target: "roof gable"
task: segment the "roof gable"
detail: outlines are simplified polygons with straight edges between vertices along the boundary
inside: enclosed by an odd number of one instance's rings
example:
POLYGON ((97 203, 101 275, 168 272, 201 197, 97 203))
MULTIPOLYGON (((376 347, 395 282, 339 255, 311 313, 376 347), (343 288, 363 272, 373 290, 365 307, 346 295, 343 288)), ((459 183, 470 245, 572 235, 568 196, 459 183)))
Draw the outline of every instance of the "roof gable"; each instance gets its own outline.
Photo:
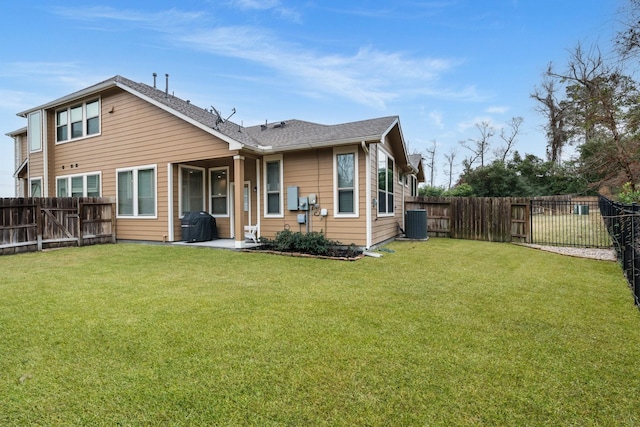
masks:
POLYGON ((78 99, 102 92, 113 87, 117 87, 152 104, 229 143, 231 149, 244 149, 258 153, 273 153, 286 151, 335 146, 365 142, 382 142, 387 135, 402 155, 398 160, 401 166, 408 167, 409 163, 406 154, 406 148, 397 115, 333 125, 326 125, 299 120, 291 120, 249 127, 245 127, 228 120, 223 120, 212 110, 200 107, 157 88, 116 75, 99 83, 52 101, 45 104, 17 114, 24 118, 31 112, 43 109, 51 109, 78 99))
POLYGON ((409 162, 416 172, 416 175, 418 179, 418 182, 423 182, 425 181, 425 177, 424 168, 422 160, 422 155, 420 154, 413 154, 409 155, 409 162))

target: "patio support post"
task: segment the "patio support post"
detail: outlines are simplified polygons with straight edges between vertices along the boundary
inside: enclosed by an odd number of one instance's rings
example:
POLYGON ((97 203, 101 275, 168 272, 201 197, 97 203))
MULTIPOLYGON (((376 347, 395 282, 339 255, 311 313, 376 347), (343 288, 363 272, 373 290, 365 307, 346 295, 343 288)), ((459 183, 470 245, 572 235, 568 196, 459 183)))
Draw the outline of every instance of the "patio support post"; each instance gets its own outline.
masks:
POLYGON ((245 160, 244 156, 237 155, 233 157, 234 161, 234 224, 235 246, 237 248, 245 248, 244 227, 244 190, 245 172, 244 170, 245 160))

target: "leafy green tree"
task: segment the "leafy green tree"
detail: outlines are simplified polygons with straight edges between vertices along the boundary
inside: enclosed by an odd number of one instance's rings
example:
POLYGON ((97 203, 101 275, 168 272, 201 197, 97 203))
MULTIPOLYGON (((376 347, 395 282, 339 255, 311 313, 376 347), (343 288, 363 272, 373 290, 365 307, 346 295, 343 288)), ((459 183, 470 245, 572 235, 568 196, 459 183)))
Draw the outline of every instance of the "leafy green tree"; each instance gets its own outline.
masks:
POLYGON ((465 183, 460 183, 443 194, 444 196, 455 197, 470 197, 475 196, 473 188, 469 184, 465 183))
POLYGON ((422 197, 439 197, 443 195, 444 191, 444 189, 440 187, 430 186, 421 186, 418 191, 418 195, 422 197))
POLYGON ((530 192, 526 183, 514 168, 510 168, 502 161, 496 160, 489 165, 477 168, 472 170, 463 177, 464 182, 470 185, 473 189, 474 195, 480 197, 510 197, 527 196, 530 192))
POLYGON ((632 184, 628 182, 623 185, 622 190, 618 196, 618 200, 623 203, 629 204, 634 203, 640 203, 640 191, 632 189, 632 184))

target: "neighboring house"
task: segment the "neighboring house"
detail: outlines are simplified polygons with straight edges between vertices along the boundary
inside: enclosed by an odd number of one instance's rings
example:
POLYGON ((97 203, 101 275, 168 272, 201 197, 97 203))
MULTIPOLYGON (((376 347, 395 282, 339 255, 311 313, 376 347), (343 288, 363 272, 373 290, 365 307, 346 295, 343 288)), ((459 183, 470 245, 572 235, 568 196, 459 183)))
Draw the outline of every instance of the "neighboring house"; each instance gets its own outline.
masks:
POLYGON ((245 127, 224 119, 214 110, 203 109, 170 94, 168 88, 161 90, 151 86, 116 76, 95 85, 18 114, 27 120, 27 127, 8 134, 15 140, 16 197, 39 196, 45 197, 88 196, 113 197, 116 202, 118 239, 157 241, 181 241, 181 219, 186 211, 205 211, 216 217, 219 238, 233 238, 238 248, 245 246, 245 225, 257 227, 259 235, 271 237, 283 229, 322 232, 330 239, 367 248, 396 237, 404 221, 404 198, 417 194, 417 183, 424 180, 421 159, 409 158, 398 117, 386 117, 334 125, 324 125, 297 120, 290 120, 250 127, 245 127))

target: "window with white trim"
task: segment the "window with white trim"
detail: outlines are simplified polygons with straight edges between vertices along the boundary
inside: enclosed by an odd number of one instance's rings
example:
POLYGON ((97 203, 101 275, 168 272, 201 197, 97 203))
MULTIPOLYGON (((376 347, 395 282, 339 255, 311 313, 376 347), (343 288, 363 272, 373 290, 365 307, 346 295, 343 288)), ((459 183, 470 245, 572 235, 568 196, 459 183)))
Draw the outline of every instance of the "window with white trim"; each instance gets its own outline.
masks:
POLYGON ((29 113, 28 118, 28 129, 27 133, 29 144, 29 148, 31 152, 40 151, 42 150, 42 127, 41 112, 39 111, 29 113))
POLYGON ((56 193, 57 197, 100 197, 100 173, 92 173, 88 174, 61 176, 57 177, 56 182, 56 193))
POLYGON ((394 211, 394 161, 388 154, 379 147, 378 148, 378 213, 381 215, 392 215, 394 211))
POLYGON ((418 196, 418 187, 417 178, 415 175, 411 175, 409 179, 410 191, 411 196, 415 197, 418 196))
POLYGON ((197 212, 205 210, 205 170, 200 168, 180 166, 179 182, 180 188, 180 216, 184 216, 185 212, 197 212))
POLYGON ((42 178, 34 178, 30 179, 30 197, 43 197, 42 188, 42 178))
POLYGON ((117 169, 117 208, 118 216, 123 217, 156 217, 156 188, 157 174, 156 165, 125 169, 117 169))
POLYGON ((265 190, 264 194, 265 200, 265 217, 279 217, 283 216, 283 159, 281 155, 276 156, 265 156, 264 179, 265 190))
POLYGON ((358 154, 357 149, 350 148, 346 149, 337 147, 334 151, 334 200, 335 212, 334 216, 339 217, 358 217, 358 187, 357 183, 358 169, 358 154))
POLYGON ((99 134, 100 130, 100 99, 95 99, 87 102, 71 106, 67 108, 56 111, 56 142, 64 142, 89 136, 99 134))
POLYGON ((228 166, 223 168, 210 169, 211 206, 211 214, 214 216, 229 216, 229 191, 230 185, 229 174, 229 170, 228 166))

